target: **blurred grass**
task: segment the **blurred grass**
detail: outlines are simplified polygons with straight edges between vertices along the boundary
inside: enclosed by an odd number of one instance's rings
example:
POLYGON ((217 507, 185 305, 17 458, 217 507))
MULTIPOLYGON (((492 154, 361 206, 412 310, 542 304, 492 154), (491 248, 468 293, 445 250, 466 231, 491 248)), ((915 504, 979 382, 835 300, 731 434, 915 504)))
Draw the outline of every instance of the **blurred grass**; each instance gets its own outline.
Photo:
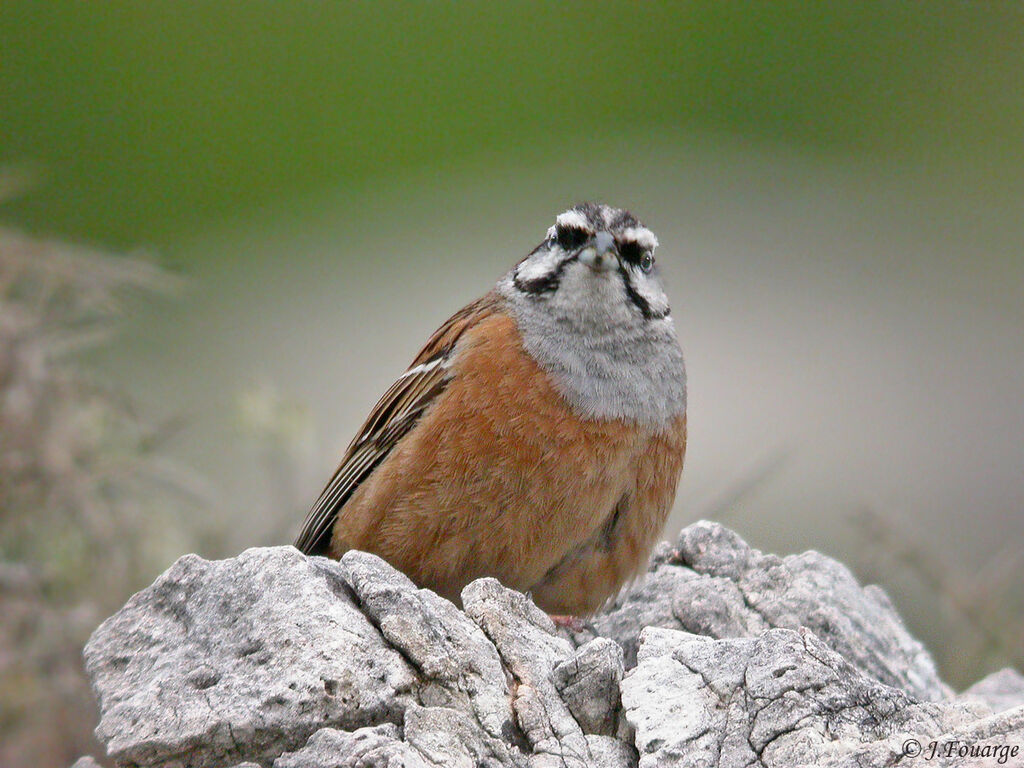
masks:
MULTIPOLYGON (((80 752, 95 750, 91 729, 96 717, 94 701, 81 668, 80 649, 96 623, 152 577, 153 562, 163 563, 194 542, 200 528, 186 513, 197 497, 189 473, 168 459, 162 447, 168 431, 137 414, 129 397, 80 365, 83 353, 105 343, 125 304, 132 298, 168 290, 175 282, 146 260, 116 257, 53 240, 40 240, 0 226, 0 613, 4 618, 0 633, 0 765, 14 766, 69 764, 80 752)), ((0 172, 0 190, 19 187, 0 172)))
POLYGON ((44 190, 11 206, 12 217, 23 225, 117 246, 168 242, 227 215, 306 193, 374 178, 423 173, 448 174, 494 162, 550 161, 593 137, 650 129, 729 135, 840 155, 887 157, 967 173, 971 183, 1019 183, 1024 96, 1017 77, 1024 68, 1024 5, 1017 3, 630 3, 504 3, 126 2, 88 3, 8 0, 0 5, 0 161, 33 161, 53 174, 44 190))

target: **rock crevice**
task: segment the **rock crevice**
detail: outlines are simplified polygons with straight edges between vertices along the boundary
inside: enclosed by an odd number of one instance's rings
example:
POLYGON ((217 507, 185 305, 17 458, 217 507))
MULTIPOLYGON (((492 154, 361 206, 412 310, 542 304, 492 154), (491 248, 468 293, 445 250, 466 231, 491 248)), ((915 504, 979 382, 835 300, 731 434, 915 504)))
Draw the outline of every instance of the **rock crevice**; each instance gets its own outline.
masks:
MULTIPOLYGON (((685 529, 674 546, 660 546, 648 574, 580 632, 560 631, 527 597, 487 578, 471 583, 462 594, 463 609, 414 583, 376 556, 351 551, 339 562, 304 556, 291 547, 253 549, 221 562, 186 555, 97 629, 85 650, 86 666, 102 711, 97 733, 114 765, 160 768, 403 766, 520 766, 534 768, 662 766, 864 767, 914 764, 906 743, 1024 744, 1024 677, 1010 669, 992 676, 957 697, 940 679, 930 655, 908 632, 881 589, 860 586, 844 565, 814 552, 783 558, 758 552, 721 525, 701 521, 685 529)), ((959 758, 938 756, 928 766, 954 765, 959 758)))

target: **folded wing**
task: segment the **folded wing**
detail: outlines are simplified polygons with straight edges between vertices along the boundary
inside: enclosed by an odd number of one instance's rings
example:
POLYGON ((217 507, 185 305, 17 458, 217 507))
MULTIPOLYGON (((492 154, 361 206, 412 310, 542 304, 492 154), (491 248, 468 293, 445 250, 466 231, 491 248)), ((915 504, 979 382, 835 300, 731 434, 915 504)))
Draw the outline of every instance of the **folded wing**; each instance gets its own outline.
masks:
POLYGON ((495 311, 500 299, 493 292, 465 307, 448 319, 431 337, 408 369, 389 389, 377 403, 349 446, 340 464, 306 517, 295 546, 306 554, 327 555, 334 525, 342 508, 354 492, 388 456, 397 443, 413 429, 423 414, 444 390, 452 377, 453 354, 458 341, 464 332, 495 311))

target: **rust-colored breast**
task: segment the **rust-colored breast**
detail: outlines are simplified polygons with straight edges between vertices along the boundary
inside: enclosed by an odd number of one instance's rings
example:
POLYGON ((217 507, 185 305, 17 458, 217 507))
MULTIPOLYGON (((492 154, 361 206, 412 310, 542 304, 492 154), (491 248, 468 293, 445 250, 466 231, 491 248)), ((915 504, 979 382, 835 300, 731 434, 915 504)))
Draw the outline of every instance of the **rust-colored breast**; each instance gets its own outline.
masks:
POLYGON ((642 567, 671 507, 685 452, 685 415, 664 432, 611 421, 584 421, 573 411, 522 346, 513 318, 495 312, 464 332, 454 357, 452 380, 410 433, 405 436, 341 509, 332 534, 331 555, 338 556, 352 547, 378 553, 417 582, 457 601, 462 586, 480 576, 494 576, 510 587, 532 592, 539 605, 552 613, 590 614, 642 567))

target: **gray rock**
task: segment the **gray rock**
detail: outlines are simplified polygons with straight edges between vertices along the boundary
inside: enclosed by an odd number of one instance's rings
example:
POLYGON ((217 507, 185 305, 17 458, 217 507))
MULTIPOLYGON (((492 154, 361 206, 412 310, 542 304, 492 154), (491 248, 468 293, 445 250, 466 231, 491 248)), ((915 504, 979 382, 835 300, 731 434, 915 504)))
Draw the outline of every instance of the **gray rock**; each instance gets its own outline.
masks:
MULTIPOLYGON (((533 768, 582 768, 600 765, 629 765, 630 750, 610 745, 605 737, 588 738, 569 706, 561 697, 556 682, 555 670, 576 655, 569 641, 555 635, 553 622, 524 595, 504 587, 494 579, 480 579, 467 586, 461 596, 466 614, 476 622, 495 645, 503 663, 517 683, 512 702, 517 721, 532 751, 529 764, 533 768), (600 763, 597 760, 620 761, 600 763)), ((557 678, 567 682, 572 676, 564 670, 557 678)), ((599 685, 603 675, 595 675, 592 680, 599 685)), ((578 690, 573 698, 580 698, 578 690)))
POLYGON ((400 722, 419 678, 399 652, 388 644, 352 598, 338 564, 322 558, 307 558, 290 546, 249 550, 231 560, 207 561, 193 555, 182 557, 151 586, 131 598, 124 608, 98 628, 85 648, 86 668, 100 704, 101 718, 96 733, 116 763, 152 766, 225 766, 246 760, 269 763, 284 751, 301 747, 312 733, 327 725, 351 729, 387 721, 400 722))
POLYGON ((621 706, 619 692, 619 687, 624 671, 622 648, 615 642, 605 638, 596 638, 580 648, 570 657, 553 668, 551 675, 557 691, 584 733, 588 734, 613 736, 618 732, 618 715, 621 706))
MULTIPOLYGON (((905 741, 912 737, 925 744, 976 728, 983 711, 962 702, 919 702, 901 690, 877 682, 829 648, 809 630, 771 629, 754 638, 716 640, 679 631, 653 628, 643 631, 637 665, 622 681, 622 698, 627 717, 635 728, 640 768, 659 766, 734 768, 753 765, 775 768, 798 766, 890 766, 899 761, 905 741)), ((1019 717, 1007 717, 986 727, 991 738, 1017 738, 1024 736, 1019 717)))
POLYGON ((884 742, 865 745, 839 753, 820 765, 824 768, 885 768, 892 765, 908 765, 917 768, 999 768, 1024 765, 1024 706, 994 716, 960 724, 955 730, 945 732, 933 738, 899 735, 884 742), (908 747, 914 748, 909 759, 896 760, 894 756, 902 756, 908 747))
POLYGON ((592 621, 596 633, 617 640, 626 650, 627 667, 634 660, 640 631, 647 626, 672 628, 717 638, 757 637, 768 628, 798 629, 805 626, 827 645, 871 677, 926 701, 941 701, 953 695, 941 680, 929 653, 908 632, 883 591, 875 587, 860 587, 847 567, 814 551, 782 558, 750 548, 738 535, 716 523, 701 521, 682 530, 675 550, 659 550, 647 579, 622 595, 612 610, 592 621))
POLYGON ((1024 675, 1011 668, 1006 668, 987 676, 963 692, 963 697, 981 700, 997 713, 1024 705, 1024 675))
POLYGON ((76 760, 74 764, 72 764, 71 768, 102 768, 100 764, 94 760, 91 756, 83 756, 76 760))
MULTIPOLYGON (((291 547, 250 550, 233 559, 213 562, 187 555, 95 631, 86 649, 86 665, 102 710, 97 734, 122 768, 269 768, 441 768, 627 768, 653 766, 878 768, 915 763, 900 752, 908 738, 939 752, 923 765, 983 765, 992 755, 960 755, 957 748, 1024 744, 1024 707, 991 714, 1021 702, 1024 677, 1006 670, 952 699, 922 647, 909 636, 881 590, 859 587, 845 567, 814 552, 783 559, 757 552, 721 526, 702 522, 683 531, 677 546, 659 545, 650 573, 584 631, 567 638, 526 596, 485 578, 462 591, 463 609, 417 585, 376 556, 350 551, 340 563, 302 555, 291 547)), ((97 768, 92 758, 82 758, 74 768, 97 768)))
POLYGON ((449 601, 428 590, 418 589, 411 580, 375 555, 359 552, 348 552, 341 561, 346 580, 366 614, 389 642, 420 672, 424 682, 419 691, 419 699, 425 704, 469 711, 486 734, 501 743, 512 741, 516 730, 507 680, 497 650, 477 625, 449 601))
POLYGON ((327 728, 317 731, 302 749, 281 755, 273 763, 273 768, 347 768, 354 765, 363 768, 430 768, 411 747, 401 741, 398 727, 391 723, 375 727, 366 727, 350 732, 327 728))
POLYGON ((426 765, 442 768, 498 768, 505 765, 526 765, 526 759, 519 751, 486 735, 470 712, 442 707, 420 707, 413 705, 406 712, 404 739, 422 758, 426 765))

